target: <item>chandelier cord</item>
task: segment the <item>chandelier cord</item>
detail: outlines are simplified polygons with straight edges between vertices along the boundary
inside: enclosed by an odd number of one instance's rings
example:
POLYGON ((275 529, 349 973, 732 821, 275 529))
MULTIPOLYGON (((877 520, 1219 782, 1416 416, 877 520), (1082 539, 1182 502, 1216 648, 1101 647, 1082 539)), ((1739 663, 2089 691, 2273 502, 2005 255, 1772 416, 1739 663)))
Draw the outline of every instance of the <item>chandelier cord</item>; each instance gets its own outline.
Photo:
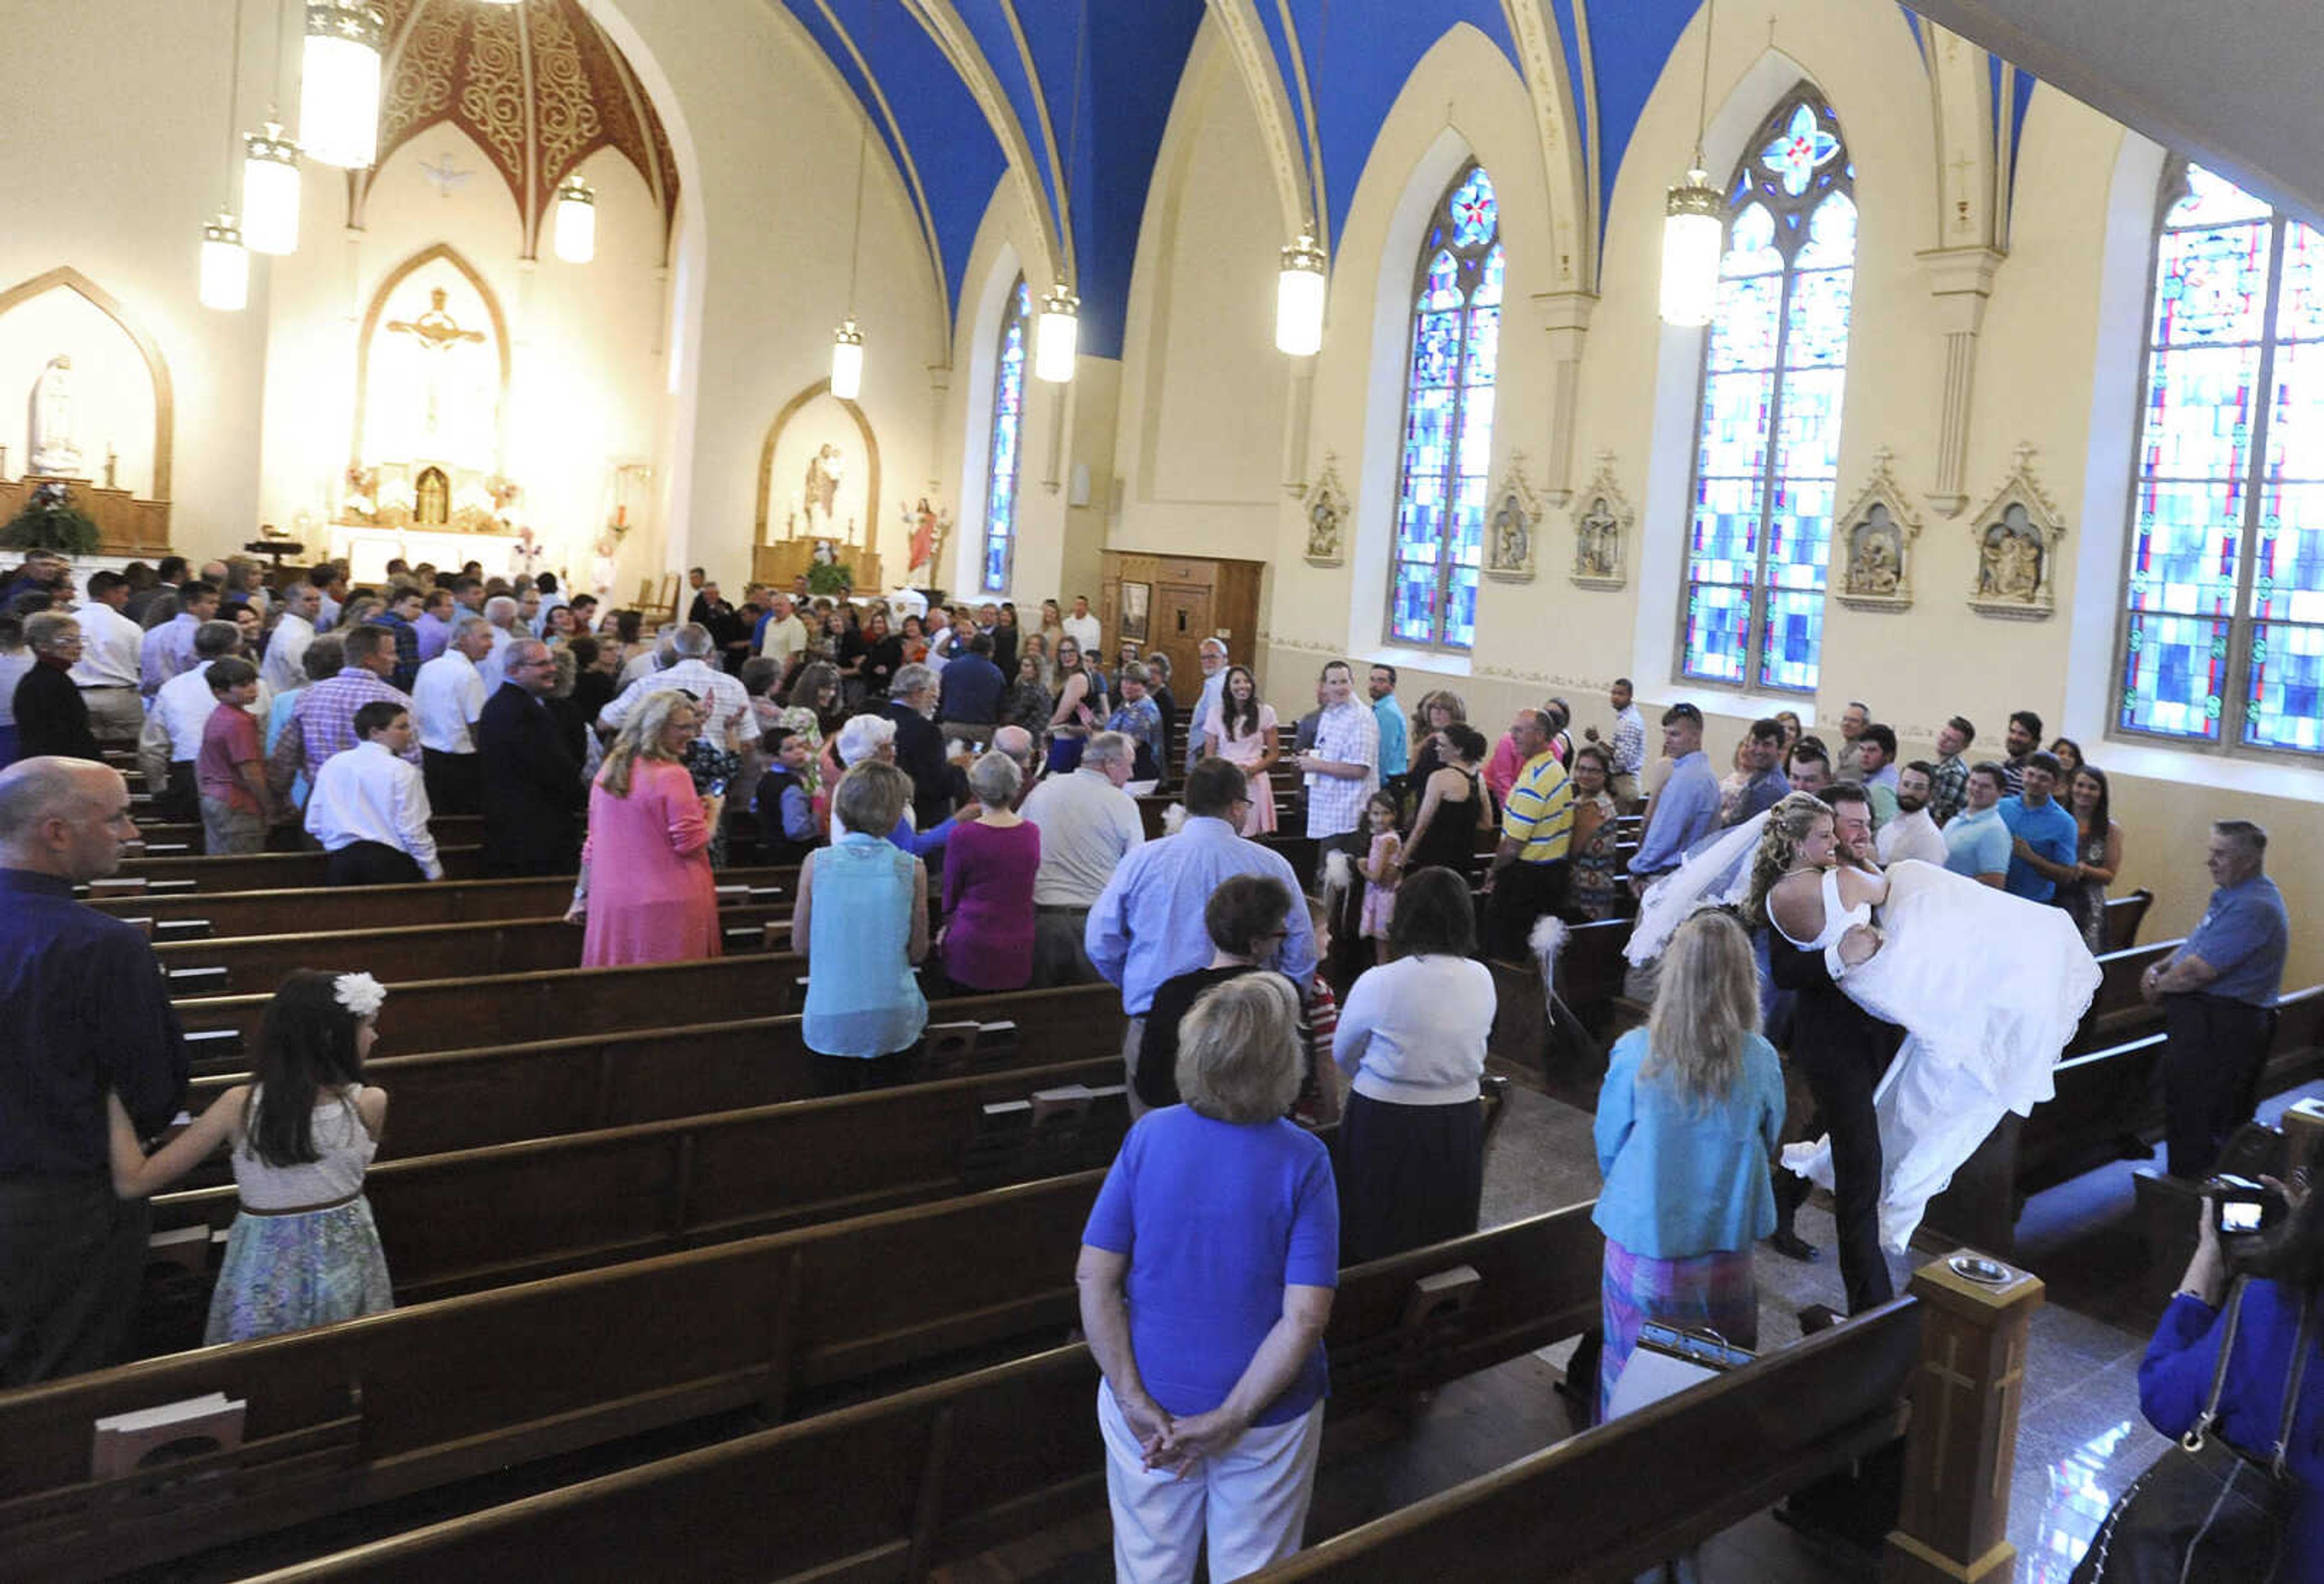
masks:
POLYGON ((1698 128, 1694 149, 1694 168, 1705 168, 1703 146, 1707 130, 1707 110, 1711 69, 1711 46, 1715 31, 1716 0, 1706 0, 1705 10, 1706 23, 1698 114, 1698 128))
POLYGON ((283 40, 289 23, 289 0, 279 0, 273 52, 272 98, 269 117, 270 122, 280 124, 280 111, 282 101, 283 40))
POLYGON ((1069 101, 1069 119, 1065 170, 1059 174, 1058 186, 1065 211, 1065 231, 1064 241, 1066 254, 1074 265, 1073 272, 1078 274, 1076 252, 1071 233, 1072 180, 1078 164, 1079 111, 1087 48, 1087 0, 1083 0, 1077 10, 1074 69, 1069 101))
POLYGON ((235 0, 233 10, 233 32, 229 47, 229 99, 228 154, 226 170, 226 198, 221 208, 231 212, 233 206, 234 180, 236 147, 240 140, 239 126, 239 47, 244 13, 244 0, 235 0))
POLYGON ((859 145, 851 238, 850 272, 848 281, 846 318, 852 321, 856 295, 860 258, 861 220, 868 151, 869 117, 867 113, 859 132, 859 145))

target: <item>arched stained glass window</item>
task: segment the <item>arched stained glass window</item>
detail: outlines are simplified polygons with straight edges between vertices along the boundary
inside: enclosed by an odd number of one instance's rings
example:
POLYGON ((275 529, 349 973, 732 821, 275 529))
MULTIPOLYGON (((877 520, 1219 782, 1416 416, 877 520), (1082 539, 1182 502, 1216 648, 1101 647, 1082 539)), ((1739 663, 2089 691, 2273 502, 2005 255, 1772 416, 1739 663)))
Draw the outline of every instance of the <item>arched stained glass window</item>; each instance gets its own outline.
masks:
POLYGON ((991 424, 987 499, 980 577, 982 593, 1003 594, 1010 589, 1020 476, 1023 405, 1031 322, 1029 290, 1021 275, 1013 286, 1002 313, 995 365, 991 424))
POLYGON ((2116 732, 2171 738, 2186 746, 2324 753, 2324 236, 2200 167, 2187 164, 2166 180, 2156 244, 2144 406, 2129 531, 2116 732))
POLYGON ((1705 346, 1699 436, 1681 632, 1680 671, 1693 681, 1807 693, 1817 686, 1851 308, 1857 228, 1853 164, 1835 114, 1804 84, 1779 105, 1751 141, 1729 188, 1727 237, 1718 304, 1705 346))
POLYGON ((1454 178, 1435 209, 1417 262, 1396 533, 1391 559, 1387 640, 1399 645, 1466 650, 1474 647, 1505 265, 1492 182, 1482 167, 1471 162, 1454 178))

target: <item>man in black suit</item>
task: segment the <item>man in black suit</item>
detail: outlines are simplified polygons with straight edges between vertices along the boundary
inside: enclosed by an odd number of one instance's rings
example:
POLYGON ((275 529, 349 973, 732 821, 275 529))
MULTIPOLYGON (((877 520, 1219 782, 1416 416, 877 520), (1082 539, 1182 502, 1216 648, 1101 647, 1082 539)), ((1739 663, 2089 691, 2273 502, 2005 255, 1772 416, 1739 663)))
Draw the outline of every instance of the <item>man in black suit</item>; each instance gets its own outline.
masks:
POLYGON ((554 685, 555 666, 547 645, 537 639, 518 639, 507 646, 503 684, 485 704, 475 729, 482 781, 483 864, 487 876, 552 875, 574 872, 580 844, 581 769, 543 700, 554 685))
MULTIPOLYGON (((1768 930, 1772 977, 1777 988, 1794 992, 1788 1051, 1791 1062, 1807 1082, 1819 1115, 1809 1124, 1809 1137, 1830 1134, 1839 1258, 1849 1314, 1864 1312, 1894 1297, 1893 1284, 1879 1244, 1878 1209, 1882 1191, 1883 1156, 1873 1099, 1875 1089, 1901 1042, 1902 1030, 1868 1014, 1848 997, 1840 981, 1881 950, 1881 932, 1871 925, 1858 925, 1824 950, 1812 952, 1794 946, 1780 927, 1768 930)), ((1839 784, 1822 795, 1832 806, 1841 861, 1869 862, 1872 845, 1868 804, 1861 787, 1839 784)), ((1807 1180, 1779 1169, 1775 1187, 1786 1211, 1807 1195, 1807 1180)))
POLYGON ((892 681, 886 715, 896 722, 895 764, 911 778, 914 788, 913 810, 915 828, 924 833, 932 830, 951 814, 954 802, 966 796, 965 777, 946 760, 944 736, 933 719, 938 698, 938 675, 931 667, 915 663, 899 668, 892 681))

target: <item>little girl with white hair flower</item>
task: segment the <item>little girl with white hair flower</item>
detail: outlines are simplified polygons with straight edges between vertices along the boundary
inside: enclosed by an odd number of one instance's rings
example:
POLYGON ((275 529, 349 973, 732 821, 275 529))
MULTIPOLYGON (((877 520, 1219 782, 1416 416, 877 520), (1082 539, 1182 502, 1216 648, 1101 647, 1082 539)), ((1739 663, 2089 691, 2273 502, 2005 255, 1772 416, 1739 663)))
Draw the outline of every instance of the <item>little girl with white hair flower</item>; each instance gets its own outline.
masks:
POLYGON ((240 1202, 208 1313, 204 1345, 296 1331, 391 1309, 392 1290, 379 1235, 361 1188, 384 1123, 388 1094, 360 1082, 385 990, 371 974, 300 971, 284 981, 265 1012, 252 1083, 230 1087, 179 1136, 148 1158, 118 1098, 110 1101, 112 1172, 115 1192, 124 1200, 149 1196, 179 1178, 227 1143, 240 1202))

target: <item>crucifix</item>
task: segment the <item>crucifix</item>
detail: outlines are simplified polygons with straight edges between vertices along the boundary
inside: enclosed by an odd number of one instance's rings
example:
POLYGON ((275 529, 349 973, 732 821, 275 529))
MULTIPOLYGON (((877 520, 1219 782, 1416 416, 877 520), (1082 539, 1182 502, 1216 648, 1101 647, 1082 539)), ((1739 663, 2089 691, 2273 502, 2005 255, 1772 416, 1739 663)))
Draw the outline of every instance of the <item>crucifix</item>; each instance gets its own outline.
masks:
POLYGON ((441 287, 430 289, 430 308, 413 321, 391 321, 387 327, 389 332, 411 336, 421 352, 437 355, 428 359, 426 432, 432 436, 438 428, 442 367, 451 348, 462 343, 482 344, 486 339, 483 332, 462 328, 446 308, 447 291, 441 287))

